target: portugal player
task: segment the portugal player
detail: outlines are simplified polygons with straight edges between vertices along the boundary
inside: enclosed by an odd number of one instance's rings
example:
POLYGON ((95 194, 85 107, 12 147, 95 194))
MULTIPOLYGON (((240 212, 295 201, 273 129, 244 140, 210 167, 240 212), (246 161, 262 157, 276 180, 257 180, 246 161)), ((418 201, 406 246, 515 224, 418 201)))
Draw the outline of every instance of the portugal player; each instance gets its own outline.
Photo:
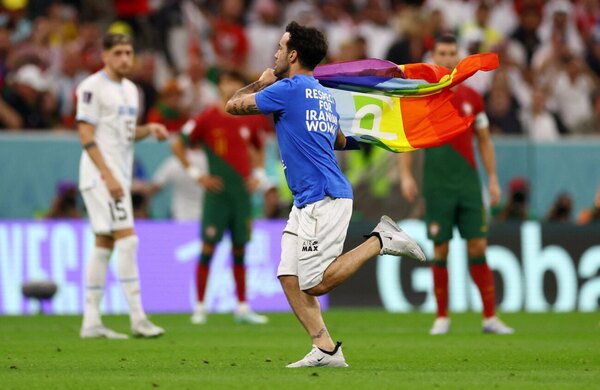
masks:
MULTIPOLYGON (((472 142, 475 134, 480 155, 489 180, 489 190, 491 205, 497 204, 500 199, 500 189, 496 174, 494 150, 489 131, 483 100, 477 92, 463 84, 456 86, 452 104, 465 115, 474 115, 475 119, 473 131, 468 131, 458 136, 448 144, 434 148, 425 149, 424 182, 423 192, 426 204, 426 220, 429 238, 434 241, 434 263, 432 267, 437 308, 437 317, 430 331, 432 335, 444 334, 449 331, 450 323, 448 316, 448 273, 446 264, 453 227, 457 226, 462 237, 467 240, 467 245, 470 273, 480 292, 483 305, 483 331, 487 333, 509 334, 514 332, 495 316, 495 296, 493 275, 486 262, 487 232, 488 228, 472 142)), ((458 64, 458 49, 456 39, 450 34, 437 39, 432 52, 432 58, 435 64, 452 70, 458 64)), ((400 164, 401 188, 404 197, 411 202, 415 199, 418 191, 412 172, 412 157, 410 153, 399 155, 400 164)))
POLYGON ((245 78, 237 71, 225 71, 220 74, 218 84, 221 100, 220 104, 207 108, 200 114, 186 123, 182 129, 180 138, 175 139, 172 146, 175 154, 192 177, 207 190, 204 201, 203 210, 201 255, 196 269, 197 303, 191 320, 195 325, 207 322, 206 309, 204 302, 210 262, 216 246, 221 240, 226 229, 231 233, 234 263, 233 269, 239 305, 235 313, 235 321, 256 324, 267 323, 267 317, 254 313, 246 303, 245 270, 244 261, 246 244, 250 238, 251 214, 251 194, 259 184, 260 163, 264 132, 271 126, 264 116, 236 117, 225 112, 225 103, 235 92, 245 84, 245 78), (185 144, 201 142, 207 155, 210 175, 203 175, 190 165, 185 152, 185 144))

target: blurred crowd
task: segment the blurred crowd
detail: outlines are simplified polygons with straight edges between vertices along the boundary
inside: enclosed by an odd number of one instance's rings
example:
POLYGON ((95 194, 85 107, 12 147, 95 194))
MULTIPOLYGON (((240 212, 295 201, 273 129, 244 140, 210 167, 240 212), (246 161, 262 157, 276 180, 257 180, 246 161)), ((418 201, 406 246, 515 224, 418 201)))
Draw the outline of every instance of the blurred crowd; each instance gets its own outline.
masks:
MULTIPOLYGON (((567 136, 600 136, 600 0, 239 0, 0 0, 0 131, 74 130, 75 88, 82 79, 101 68, 101 36, 108 31, 132 34, 135 40, 136 59, 131 78, 139 87, 143 115, 139 122, 152 121, 163 123, 175 134, 187 120, 219 100, 216 82, 219 70, 231 68, 241 71, 251 80, 273 65, 273 56, 285 25, 292 19, 325 31, 330 46, 327 61, 347 61, 372 57, 387 59, 398 64, 429 61, 429 53, 436 37, 450 32, 457 35, 462 55, 493 51, 498 53, 501 65, 496 71, 476 75, 466 82, 484 96, 492 133, 496 135, 509 135, 544 142, 556 142, 567 136)), ((394 188, 393 179, 379 179, 391 172, 388 153, 367 146, 362 152, 346 156, 340 161, 359 197, 364 190, 385 208, 394 188)), ((281 182, 276 147, 267 150, 267 172, 277 182, 281 182)), ((275 215, 282 209, 275 200, 284 196, 285 186, 281 185, 279 194, 268 191, 264 199, 266 209, 275 215)))
POLYGON ((600 71, 600 0, 303 0, 111 0, 102 1, 84 0, 1 0, 0 6, 0 128, 4 130, 74 129, 74 89, 81 80, 101 67, 101 36, 106 30, 129 33, 135 37, 138 55, 132 78, 140 87, 145 119, 165 122, 174 133, 188 117, 197 113, 216 100, 215 75, 221 68, 237 68, 253 79, 273 63, 273 56, 284 25, 292 20, 318 27, 326 33, 330 46, 328 61, 344 61, 370 57, 383 58, 399 63, 426 62, 435 37, 445 33, 457 34, 463 55, 486 51, 498 52, 502 66, 495 72, 478 74, 467 82, 485 97, 493 133, 525 136, 534 140, 555 141, 566 135, 600 135, 600 91, 597 84, 600 71))

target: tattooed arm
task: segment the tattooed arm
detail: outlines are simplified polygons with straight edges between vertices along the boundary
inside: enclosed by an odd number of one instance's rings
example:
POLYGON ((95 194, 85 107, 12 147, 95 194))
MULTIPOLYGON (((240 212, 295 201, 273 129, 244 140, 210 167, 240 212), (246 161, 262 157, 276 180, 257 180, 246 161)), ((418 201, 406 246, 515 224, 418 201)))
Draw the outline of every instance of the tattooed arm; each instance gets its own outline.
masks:
POLYGON ((256 104, 255 94, 270 85, 277 81, 273 69, 266 69, 258 80, 239 90, 230 98, 226 105, 226 111, 231 114, 236 115, 244 115, 259 114, 260 112, 256 104))

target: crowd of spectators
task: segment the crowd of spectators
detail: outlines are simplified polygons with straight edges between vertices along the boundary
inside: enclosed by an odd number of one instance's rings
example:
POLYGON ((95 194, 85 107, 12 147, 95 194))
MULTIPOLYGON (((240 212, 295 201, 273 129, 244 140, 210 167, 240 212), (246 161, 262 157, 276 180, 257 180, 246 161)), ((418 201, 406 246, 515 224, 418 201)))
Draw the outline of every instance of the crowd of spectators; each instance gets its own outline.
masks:
MULTIPOLYGON (((328 62, 347 61, 372 57, 387 59, 398 64, 429 61, 429 54, 436 37, 450 32, 457 36, 462 56, 491 51, 498 53, 501 66, 493 72, 479 73, 465 82, 483 95, 493 134, 520 137, 543 142, 556 142, 568 136, 600 136, 600 0, 241 0, 0 0, 0 132, 49 130, 75 131, 75 88, 82 79, 102 68, 101 36, 108 31, 132 34, 135 40, 136 62, 130 78, 138 85, 143 116, 140 121, 162 121, 174 135, 187 120, 219 100, 215 82, 220 69, 234 68, 244 72, 250 80, 259 76, 265 68, 273 66, 273 56, 285 25, 292 20, 319 28, 326 33, 329 44, 328 62)), ((371 183, 378 197, 388 195, 390 187, 371 183)), ((378 155, 368 150, 363 155, 376 160, 378 155)), ((278 214, 278 205, 273 202, 272 213, 278 214)))
POLYGON ((91 0, 1 0, 0 10, 0 130, 74 129, 74 89, 83 78, 101 68, 101 35, 108 30, 134 34, 138 56, 132 78, 140 88, 144 116, 168 123, 173 133, 184 119, 201 111, 216 100, 215 75, 222 67, 243 70, 251 79, 273 64, 273 55, 284 25, 292 20, 318 27, 326 33, 330 46, 328 61, 343 61, 370 57, 385 58, 399 64, 426 61, 435 37, 445 33, 457 34, 463 55, 486 51, 498 52, 502 66, 494 72, 478 74, 467 82, 485 97, 493 133, 519 135, 542 141, 555 141, 566 135, 600 134, 600 93, 597 85, 600 72, 600 1, 594 0, 305 0, 117 0, 100 2, 91 0))

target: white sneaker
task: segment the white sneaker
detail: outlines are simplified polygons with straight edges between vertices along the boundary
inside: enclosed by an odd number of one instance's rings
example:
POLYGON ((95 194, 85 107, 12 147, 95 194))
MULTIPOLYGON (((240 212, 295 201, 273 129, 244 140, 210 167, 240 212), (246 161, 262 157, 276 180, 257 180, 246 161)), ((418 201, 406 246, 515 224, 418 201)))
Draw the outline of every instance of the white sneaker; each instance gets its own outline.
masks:
POLYGON ((83 339, 101 338, 112 339, 129 339, 128 335, 116 332, 108 328, 101 324, 97 326, 85 328, 82 327, 80 331, 80 337, 83 339))
POLYGON ((259 324, 265 324, 269 322, 268 317, 258 314, 251 310, 251 308, 246 304, 240 304, 234 314, 234 318, 236 323, 259 324))
POLYGON ((493 316, 494 317, 487 318, 483 320, 483 332, 486 333, 497 334, 501 334, 505 335, 514 333, 514 329, 509 327, 505 324, 497 317, 493 316))
POLYGON ((206 324, 207 322, 207 313, 206 309, 204 305, 200 303, 197 303, 191 318, 191 323, 196 325, 201 324, 206 324))
POLYGON ((139 321, 133 324, 132 323, 131 331, 134 337, 142 337, 149 338, 158 337, 165 333, 164 329, 160 327, 155 325, 149 320, 146 318, 139 321))
POLYGON ((448 333, 450 329, 450 319, 447 317, 437 317, 434 322, 432 327, 429 332, 430 335, 443 335, 448 333))
POLYGON ((370 237, 377 233, 381 239, 382 245, 380 253, 382 255, 406 256, 421 261, 425 261, 426 259, 425 255, 419 245, 398 226, 390 217, 383 215, 381 218, 379 223, 369 235, 370 237))
POLYGON ((340 341, 336 345, 335 353, 332 355, 325 353, 313 344, 311 351, 302 359, 294 363, 289 364, 285 367, 289 368, 310 367, 348 367, 348 366, 343 355, 340 341))

